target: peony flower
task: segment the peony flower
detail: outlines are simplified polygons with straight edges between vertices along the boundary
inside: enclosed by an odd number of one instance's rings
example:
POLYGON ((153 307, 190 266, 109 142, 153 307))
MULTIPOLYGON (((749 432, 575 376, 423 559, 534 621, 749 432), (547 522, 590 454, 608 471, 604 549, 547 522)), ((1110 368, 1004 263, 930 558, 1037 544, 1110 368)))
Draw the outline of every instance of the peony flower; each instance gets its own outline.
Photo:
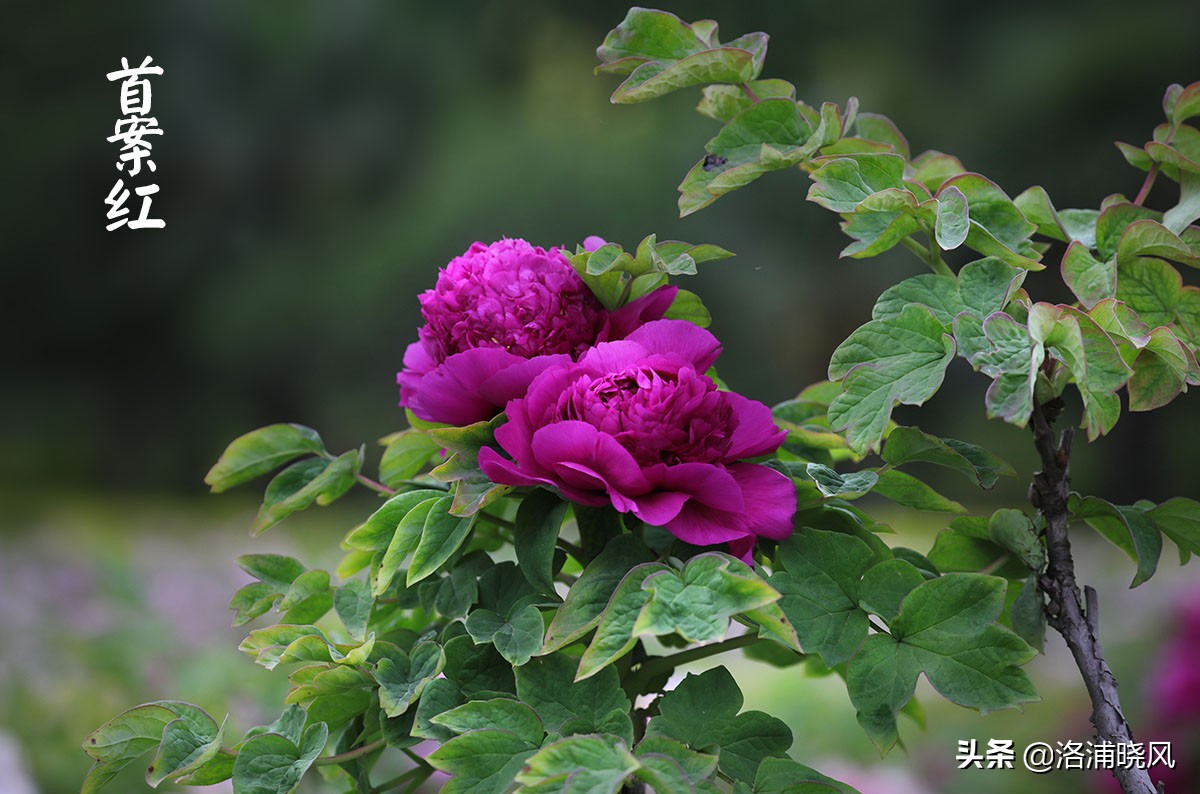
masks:
POLYGON ((546 250, 519 239, 503 239, 488 246, 478 242, 440 271, 436 286, 418 297, 426 324, 418 331, 418 341, 408 346, 398 378, 400 402, 424 420, 462 425, 492 418, 511 399, 523 394, 530 381, 547 367, 572 361, 598 341, 622 338, 644 322, 661 318, 674 298, 677 289, 665 286, 611 313, 601 305, 565 257, 556 249, 546 250))
POLYGON ((774 452, 785 439, 766 405, 720 389, 705 373, 720 353, 719 342, 708 332, 682 320, 660 320, 643 325, 622 341, 601 343, 587 351, 578 362, 554 364, 532 380, 527 394, 506 404, 508 422, 496 430, 495 439, 511 460, 489 447, 480 451, 479 464, 493 482, 510 485, 554 487, 572 502, 593 506, 609 505, 669 531, 686 542, 700 546, 728 543, 737 556, 747 557, 759 535, 780 540, 791 534, 796 504, 794 486, 786 476, 768 467, 742 461, 774 452))

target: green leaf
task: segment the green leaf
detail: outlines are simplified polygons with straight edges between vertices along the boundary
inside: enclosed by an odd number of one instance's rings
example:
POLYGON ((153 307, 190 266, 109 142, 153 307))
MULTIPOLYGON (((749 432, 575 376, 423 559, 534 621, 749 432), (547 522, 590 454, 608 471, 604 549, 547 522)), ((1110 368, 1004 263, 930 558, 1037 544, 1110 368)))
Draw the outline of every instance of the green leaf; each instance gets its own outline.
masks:
POLYGON ((1177 205, 1164 213, 1163 224, 1168 230, 1178 235, 1182 233, 1186 228, 1200 217, 1200 174, 1192 171, 1185 171, 1180 174, 1181 197, 1177 205))
POLYGON ((453 776, 441 790, 442 794, 502 794, 510 789, 516 776, 537 748, 514 733, 502 730, 476 730, 452 739, 427 756, 426 760, 435 768, 453 776))
POLYGON ((1011 608, 1011 622, 1014 632, 1038 651, 1044 654, 1047 623, 1044 608, 1044 602, 1037 585, 1037 576, 1030 576, 1024 582, 1011 608))
POLYGON ((1002 509, 995 512, 989 520, 988 532, 992 540, 998 545, 1015 554, 1022 563, 1034 572, 1040 572, 1046 565, 1046 551, 1042 540, 1032 522, 1023 512, 1013 509, 1002 509))
POLYGON ((965 168, 957 157, 931 150, 923 153, 912 160, 910 169, 912 178, 923 185, 931 192, 935 192, 951 177, 965 173, 965 168))
POLYGON ((473 639, 466 635, 447 640, 444 646, 445 660, 444 673, 446 678, 454 682, 467 698, 481 697, 486 693, 503 693, 516 694, 513 667, 503 659, 492 645, 475 645, 473 639))
POLYGON ((1005 580, 976 574, 951 574, 920 584, 906 596, 895 619, 891 623, 892 635, 873 634, 848 666, 847 687, 864 729, 883 753, 897 742, 895 715, 911 699, 918 675, 923 672, 932 684, 947 700, 985 712, 1031 701, 1037 697, 1026 674, 1018 667, 1036 654, 1019 636, 994 623, 1004 606, 1005 580))
POLYGON ((429 682, 419 696, 412 735, 444 743, 448 741, 454 736, 454 732, 447 728, 432 722, 433 718, 463 704, 463 697, 457 685, 448 678, 440 678, 429 682))
POLYGON ((166 725, 179 717, 178 713, 164 704, 148 703, 127 710, 102 725, 87 736, 82 745, 85 752, 95 760, 114 769, 120 769, 159 744, 166 725))
POLYGON ((859 586, 859 606, 865 611, 878 615, 889 623, 896 617, 899 612, 901 603, 907 594, 927 580, 910 562, 898 559, 891 559, 878 563, 866 571, 859 586))
POLYGON ((239 556, 236 563, 247 573, 264 583, 270 585, 276 592, 283 593, 289 589, 295 579, 306 571, 305 566, 297 560, 288 556, 273 554, 251 554, 239 556))
POLYGON ((646 736, 664 736, 682 742, 695 751, 715 746, 719 748, 719 765, 721 772, 735 779, 752 780, 760 764, 767 758, 784 758, 792 740, 791 732, 785 723, 762 712, 752 711, 739 714, 743 703, 742 695, 729 671, 722 667, 716 667, 700 675, 690 674, 673 690, 665 694, 659 702, 659 714, 649 721, 646 736))
POLYGON ((705 642, 723 636, 732 616, 765 606, 778 600, 779 594, 747 565, 736 558, 722 552, 707 552, 691 558, 681 571, 663 570, 652 572, 641 585, 650 595, 633 625, 634 634, 664 635, 673 632, 692 642, 705 642))
POLYGON ((875 194, 890 188, 903 189, 904 158, 898 155, 881 153, 834 159, 825 163, 811 173, 810 177, 814 183, 809 190, 807 198, 829 210, 840 213, 853 213, 863 201, 875 194))
POLYGON ((1037 255, 1029 243, 1029 239, 1038 228, 1028 221, 1017 206, 998 186, 979 174, 963 173, 948 179, 939 189, 939 194, 956 187, 963 194, 970 209, 969 228, 965 244, 985 256, 999 258, 1009 265, 1028 270, 1039 270, 1043 267, 1036 259, 1037 255))
MULTIPOLYGON (((703 87, 703 96, 696 109, 699 113, 722 123, 726 123, 753 104, 748 94, 741 86, 715 84, 703 87)), ((766 79, 748 82, 747 86, 754 95, 760 99, 777 98, 795 99, 795 88, 792 84, 780 79, 766 79)))
POLYGON ((617 88, 612 97, 614 104, 645 101, 684 87, 714 83, 744 83, 754 79, 761 69, 766 50, 766 34, 750 33, 722 46, 716 39, 716 24, 708 21, 688 25, 671 13, 634 7, 619 26, 610 32, 597 52, 601 62, 596 72, 631 75, 617 88))
POLYGON ((260 534, 295 512, 306 509, 314 504, 326 506, 344 495, 353 485, 362 463, 362 451, 350 451, 330 461, 318 458, 295 463, 275 477, 267 487, 264 500, 251 531, 254 535, 260 534))
POLYGON ((1182 550, 1195 554, 1200 554, 1200 503, 1194 500, 1176 496, 1151 509, 1147 514, 1163 534, 1167 535, 1182 550))
POLYGON ((832 667, 851 657, 867 635, 868 617, 859 607, 859 583, 863 574, 876 561, 874 553, 862 540, 842 533, 805 529, 779 545, 779 558, 784 570, 777 570, 767 580, 781 595, 779 604, 796 631, 801 645, 807 653, 818 653, 824 662, 832 667))
POLYGON ((323 454, 324 446, 316 431, 295 424, 277 424, 261 428, 239 437, 230 444, 206 476, 205 481, 214 493, 219 493, 267 473, 280 466, 299 457, 310 454, 323 454))
POLYGON ((539 489, 523 498, 517 512, 514 533, 515 550, 519 569, 529 583, 543 593, 554 595, 554 554, 556 544, 568 506, 566 502, 547 490, 539 489))
POLYGON ((474 523, 475 515, 461 518, 450 514, 449 510, 453 501, 452 497, 443 497, 432 505, 426 518, 419 540, 413 553, 413 559, 406 578, 407 585, 410 586, 433 574, 461 547, 474 523))
POLYGON ((379 465, 380 481, 385 485, 393 488, 400 487, 417 475, 442 447, 422 431, 410 429, 388 436, 384 441, 386 446, 379 465))
POLYGON ((653 558, 653 554, 634 535, 623 535, 615 538, 606 545, 603 550, 585 569, 570 589, 564 602, 558 609, 546 633, 542 653, 549 653, 567 645, 596 627, 617 585, 630 569, 653 558))
MULTIPOLYGON (((643 766, 643 771, 638 773, 638 777, 653 786, 675 785, 679 791, 693 791, 692 787, 711 778, 717 768, 718 756, 696 752, 687 748, 684 744, 660 735, 645 736, 633 752, 643 766)), ((675 789, 667 788, 667 794, 673 794, 675 789)))
POLYGON ((422 642, 415 645, 410 655, 397 651, 379 660, 376 666, 374 675, 379 684, 379 703, 388 717, 395 717, 404 713, 419 696, 424 688, 446 667, 447 657, 442 648, 431 642, 422 642))
POLYGON ((760 766, 754 782, 754 794, 834 794, 859 794, 856 790, 846 784, 834 780, 804 765, 789 759, 767 758, 760 766))
POLYGON ((1162 548, 1162 538, 1155 520, 1147 511, 1136 506, 1117 506, 1097 497, 1081 497, 1073 493, 1067 504, 1073 520, 1082 520, 1127 554, 1137 564, 1137 571, 1130 587, 1136 587, 1149 579, 1156 571, 1162 548))
POLYGON ((238 794, 287 794, 294 789, 325 746, 328 736, 328 729, 324 723, 317 723, 308 727, 299 746, 288 739, 277 734, 265 734, 252 737, 240 747, 233 771, 234 791, 238 794))
MULTIPOLYGON (((436 491, 433 497, 428 497, 428 491, 415 492, 427 497, 420 500, 413 499, 404 501, 403 508, 416 501, 401 518, 393 533, 377 571, 372 590, 373 595, 377 597, 385 593, 392 583, 401 566, 420 541, 426 521, 436 505, 444 505, 449 498, 436 491)), ((401 508, 398 504, 396 512, 401 508)))
POLYGON ((168 723, 163 730, 159 749, 145 776, 148 784, 155 788, 164 781, 196 771, 217 755, 221 747, 224 726, 219 726, 202 711, 200 715, 186 714, 168 723))
POLYGON ((308 571, 297 578, 278 605, 278 609, 285 612, 282 622, 296 624, 315 623, 333 607, 333 594, 330 588, 330 577, 326 571, 308 571))
POLYGON ((664 315, 664 319, 678 319, 685 320, 701 328, 708 328, 711 324, 711 315, 697 294, 686 290, 679 290, 671 305, 664 315))
POLYGON ((1195 362, 1194 356, 1179 340, 1171 330, 1165 327, 1158 327, 1151 331, 1145 345, 1138 353, 1133 363, 1133 374, 1128 383, 1129 411, 1147 411, 1166 405, 1187 388, 1188 379, 1195 362))
POLYGON ((990 347, 973 358, 971 362, 974 367, 994 379, 985 396, 988 418, 999 417, 1012 424, 1023 426, 1028 422, 1032 412, 1034 390, 1037 374, 1045 355, 1044 347, 1030 337, 1028 328, 1005 313, 997 312, 984 319, 982 327, 990 347))
POLYGON ((505 659, 516 667, 525 664, 542 646, 544 624, 539 610, 534 605, 526 605, 506 619, 489 609, 477 609, 470 613, 466 622, 466 630, 477 643, 491 642, 505 659))
POLYGON ((1130 224, 1121 235, 1117 247, 1116 255, 1118 266, 1139 257, 1151 256, 1169 259, 1200 268, 1200 256, 1193 252, 1190 247, 1173 232, 1154 220, 1145 219, 1136 221, 1130 224))
POLYGON ((1096 250, 1102 260, 1109 260, 1115 258, 1119 240, 1129 225, 1138 220, 1156 219, 1160 216, 1153 210, 1122 201, 1108 206, 1099 215, 1096 226, 1096 250))
POLYGON ((906 473, 894 469, 882 472, 874 488, 873 492, 903 506, 921 510, 956 513, 966 512, 966 508, 961 504, 942 495, 922 481, 906 473))
POLYGON ((620 582, 610 598, 591 642, 582 657, 575 678, 581 680, 590 677, 632 649, 636 642, 634 627, 640 613, 651 593, 641 587, 647 577, 659 571, 671 571, 667 566, 657 563, 644 563, 633 568, 620 582))
POLYGON ((953 469, 974 480, 982 487, 991 488, 1000 476, 1014 476, 1015 472, 1010 465, 998 457, 980 447, 954 439, 944 439, 925 433, 914 427, 897 427, 888 435, 882 456, 889 465, 898 466, 916 462, 928 463, 953 469))
POLYGON ((1121 264, 1118 269, 1118 284, 1116 297, 1133 309, 1148 326, 1155 327, 1172 323, 1176 318, 1183 292, 1182 278, 1176 269, 1161 259, 1139 258, 1121 264))
POLYGON ((512 732, 531 745, 540 745, 545 734, 541 720, 530 706, 512 699, 498 698, 484 701, 472 701, 430 718, 432 723, 443 726, 456 733, 461 734, 476 730, 503 730, 512 732))
POLYGON ((860 454, 878 446, 896 403, 919 405, 933 395, 941 385, 945 370, 955 353, 955 343, 929 309, 921 306, 908 306, 899 315, 883 320, 874 320, 856 330, 834 351, 829 368, 830 379, 843 379, 843 392, 830 404, 829 417, 833 430, 846 430, 846 438, 851 449, 860 454))
POLYGON ((361 642, 365 640, 366 632, 374 602, 368 583, 362 580, 350 580, 334 592, 334 609, 352 639, 361 642))
POLYGON ((878 476, 874 471, 866 470, 843 475, 826 466, 816 463, 809 463, 806 467, 806 473, 817 486, 821 494, 827 497, 835 497, 851 500, 866 494, 874 487, 878 480, 878 476))
POLYGON ((967 199, 957 186, 951 185, 938 192, 938 202, 935 227, 935 239, 942 250, 952 250, 963 244, 968 236, 970 221, 967 199))
POLYGON ((1083 243, 1072 241, 1063 258, 1061 268, 1064 281, 1085 308, 1091 308, 1100 301, 1115 297, 1117 284, 1117 269, 1115 260, 1103 262, 1094 258, 1083 243))
POLYGON ((541 719, 547 733, 554 737, 574 733, 615 732, 628 742, 632 742, 632 724, 629 718, 630 702, 621 688, 619 675, 613 667, 607 667, 585 680, 575 682, 577 659, 562 652, 536 658, 515 670, 517 695, 520 701, 532 707, 541 719), (612 717, 617 712, 615 725, 612 717))
MULTIPOLYGON (((393 541, 398 526, 404 517, 419 504, 427 500, 440 498, 446 495, 442 491, 430 489, 419 489, 401 493, 391 497, 381 506, 362 524, 350 531, 345 538, 345 544, 353 549, 372 552, 386 550, 393 541)), ((403 561, 403 555, 396 563, 403 561)), ((415 536, 411 539, 415 542, 415 536)))
POLYGON ((514 780, 524 785, 529 793, 549 794, 568 791, 590 794, 617 794, 625 780, 642 765, 631 753, 624 743, 615 737, 597 736, 571 736, 545 746, 527 760, 526 765, 514 780))

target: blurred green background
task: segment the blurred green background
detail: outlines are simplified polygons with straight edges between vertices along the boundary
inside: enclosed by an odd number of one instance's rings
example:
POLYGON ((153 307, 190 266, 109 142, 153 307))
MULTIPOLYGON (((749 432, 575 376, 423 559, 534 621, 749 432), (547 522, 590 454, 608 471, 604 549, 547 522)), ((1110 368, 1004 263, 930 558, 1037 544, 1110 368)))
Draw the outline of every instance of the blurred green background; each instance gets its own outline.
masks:
MULTIPOLYGON (((400 427, 393 376, 419 322, 416 293, 432 285, 436 269, 475 241, 518 235, 541 245, 572 244, 593 233, 630 246, 647 234, 727 246, 739 258, 710 266, 691 284, 711 307, 723 343, 722 376, 743 393, 775 403, 822 376, 829 352, 860 323, 879 290, 921 267, 903 252, 864 262, 837 259, 844 240, 832 215, 804 200, 806 181, 799 173, 775 174, 687 219, 677 219, 675 187, 717 127, 692 111, 698 94, 689 90, 643 106, 611 106, 612 79, 591 76, 595 48, 628 7, 612 2, 77 2, 11 10, 3 36, 5 169, 3 312, 9 364, 0 403, 0 730, 41 793, 73 792, 88 764, 76 746, 83 734, 124 706, 169 695, 199 702, 244 728, 279 698, 279 684, 237 653, 224 604, 241 579, 230 562, 240 552, 290 549, 327 563, 334 540, 357 519, 356 505, 280 528, 265 540, 244 537, 253 495, 205 498, 202 475, 231 437, 266 423, 294 420, 320 429, 332 448, 346 449, 400 427), (119 113, 117 88, 104 74, 149 53, 166 71, 154 84, 154 113, 166 134, 153 141, 163 231, 106 232, 103 200, 115 180, 116 146, 105 141, 119 113)), ((953 153, 1013 194, 1043 184, 1060 207, 1094 207, 1110 192, 1135 193, 1142 175, 1124 164, 1111 141, 1144 142, 1161 118, 1159 99, 1168 83, 1200 80, 1200 9, 1192 1, 1040 4, 681 2, 664 5, 687 19, 716 17, 727 37, 762 29, 773 36, 765 74, 790 79, 809 103, 859 96, 864 109, 893 117, 917 151, 934 148, 953 153)), ((1086 707, 1064 649, 1056 644, 1035 668, 1047 701, 1015 716, 938 710, 929 734, 909 733, 910 755, 889 758, 883 791, 1060 789, 1072 777, 1005 772, 953 773, 956 738, 1087 738, 1086 707)), ((1078 450, 1074 487, 1118 501, 1198 494, 1196 442, 1200 413, 1187 395, 1154 415, 1124 415, 1112 437, 1078 450)), ((1083 548, 1086 575, 1103 586, 1106 632, 1124 692, 1136 699, 1159 640, 1171 632, 1170 604, 1192 573, 1165 558, 1160 582, 1125 592, 1129 566, 1110 549, 1083 548)), ((800 759, 877 765, 838 686, 756 675, 750 703, 790 709, 800 759)), ((982 419, 983 382, 958 361, 928 410, 899 412, 902 422, 992 446, 1028 477, 1035 458, 1023 432, 982 419)), ((977 495, 950 481, 950 494, 977 507, 1023 500, 1023 481, 977 495)), ((910 545, 926 548, 941 519, 894 521, 910 545)), ((1061 298, 1054 267, 1026 282, 1035 295, 1061 298)), ((1173 197, 1160 186, 1149 203, 1167 207, 1173 197)))

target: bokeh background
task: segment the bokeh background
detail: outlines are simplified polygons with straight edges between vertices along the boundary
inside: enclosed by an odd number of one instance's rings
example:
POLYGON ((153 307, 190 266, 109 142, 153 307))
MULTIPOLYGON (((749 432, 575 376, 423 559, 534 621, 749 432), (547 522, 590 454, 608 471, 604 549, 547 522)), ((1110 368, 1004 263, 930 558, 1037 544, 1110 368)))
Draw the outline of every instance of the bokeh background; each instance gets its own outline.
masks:
MULTIPOLYGON (((259 425, 288 420, 317 427, 336 450, 371 441, 401 426, 393 378, 419 321, 416 294, 433 284, 435 269, 477 240, 517 235, 549 247, 596 234, 632 246, 646 234, 723 245, 739 257, 707 267, 692 283, 714 313, 725 380, 760 400, 776 403, 823 376, 829 351, 868 315, 875 294, 921 266, 902 252, 863 262, 841 259, 836 217, 805 201, 806 181, 800 173, 773 174, 686 220, 677 218, 675 188, 717 127, 693 112, 697 92, 685 91, 643 106, 610 106, 612 79, 593 77, 594 48, 626 12, 624 3, 171 1, 94 3, 79 0, 11 9, 0 37, 4 83, 3 311, 6 368, 0 408, 0 794, 75 792, 89 763, 76 746, 86 732, 125 706, 169 696, 198 702, 242 730, 275 708, 281 684, 238 653, 225 604, 242 579, 232 562, 238 553, 285 550, 315 565, 332 562, 336 540, 369 506, 369 499, 301 517, 255 541, 245 536, 255 494, 207 497, 200 479, 229 439, 259 425), (153 140, 162 231, 106 232, 103 200, 115 178, 117 88, 104 74, 148 54, 167 72, 154 81, 154 112, 166 134, 153 140)), ((1142 175, 1126 166, 1111 141, 1143 142, 1161 119, 1160 98, 1168 83, 1200 80, 1200 10, 1194 2, 890 3, 849 0, 840 3, 674 2, 663 5, 687 19, 717 17, 727 37, 762 29, 773 35, 765 76, 786 77, 811 104, 858 95, 863 108, 893 117, 917 151, 933 148, 953 153, 1013 194, 1042 183, 1060 207, 1094 207, 1110 192, 1135 193, 1142 175)), ((1089 775, 954 770, 957 739, 1086 740, 1088 708, 1064 647, 1054 642, 1032 668, 1046 699, 1020 714, 975 715, 928 698, 929 730, 905 729, 907 748, 881 763, 856 725, 841 685, 786 675, 750 675, 747 707, 767 707, 796 726, 795 757, 854 778, 869 792, 1046 791, 1092 786, 1089 775)), ((1160 576, 1138 591, 1125 590, 1132 566, 1080 533, 1083 576, 1103 591, 1106 646, 1135 718, 1151 719, 1154 666, 1179 628, 1178 605, 1200 594, 1200 577, 1165 553, 1160 576)), ((1117 502, 1198 495, 1197 402, 1188 395, 1152 415, 1124 415, 1112 436, 1078 450, 1074 485, 1117 502)), ((928 410, 898 415, 931 431, 991 445, 1028 478, 1035 458, 1022 431, 982 420, 983 382, 958 361, 928 410)), ((940 479, 947 492, 978 509, 1023 499, 1026 482, 1010 482, 985 495, 940 479)), ((927 549, 942 518, 895 516, 906 544, 927 549)), ((1050 271, 1026 282, 1035 295, 1063 298, 1050 271)), ((1160 185, 1149 203, 1168 207, 1173 197, 1160 185)))

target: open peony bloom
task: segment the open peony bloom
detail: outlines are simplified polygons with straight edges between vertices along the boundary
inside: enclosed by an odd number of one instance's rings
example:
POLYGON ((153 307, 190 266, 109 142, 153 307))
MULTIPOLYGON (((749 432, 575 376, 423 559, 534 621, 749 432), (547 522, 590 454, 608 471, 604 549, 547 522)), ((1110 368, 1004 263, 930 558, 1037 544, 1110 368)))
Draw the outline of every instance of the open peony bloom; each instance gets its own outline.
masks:
POLYGON ((611 313, 602 306, 558 249, 545 250, 520 239, 503 239, 488 246, 477 242, 441 270, 435 287, 419 296, 422 315, 426 322, 404 355, 404 370, 398 374, 400 402, 424 420, 462 425, 492 418, 510 399, 522 395, 534 377, 550 366, 571 362, 597 341, 619 339, 647 321, 661 318, 674 298, 677 289, 665 286, 611 313))
POLYGON ((794 486, 787 477, 771 468, 741 461, 774 452, 785 439, 765 405, 730 392, 723 392, 704 374, 721 350, 713 335, 683 320, 661 320, 642 325, 624 340, 597 344, 575 362, 558 363, 545 369, 531 382, 527 394, 506 404, 507 423, 496 430, 496 440, 512 460, 487 447, 480 451, 479 464, 493 482, 512 485, 542 485, 557 488, 566 499, 589 506, 611 505, 620 512, 631 512, 648 524, 664 527, 683 541, 700 546, 728 543, 737 556, 748 556, 758 536, 781 540, 791 534, 796 502, 794 486))

